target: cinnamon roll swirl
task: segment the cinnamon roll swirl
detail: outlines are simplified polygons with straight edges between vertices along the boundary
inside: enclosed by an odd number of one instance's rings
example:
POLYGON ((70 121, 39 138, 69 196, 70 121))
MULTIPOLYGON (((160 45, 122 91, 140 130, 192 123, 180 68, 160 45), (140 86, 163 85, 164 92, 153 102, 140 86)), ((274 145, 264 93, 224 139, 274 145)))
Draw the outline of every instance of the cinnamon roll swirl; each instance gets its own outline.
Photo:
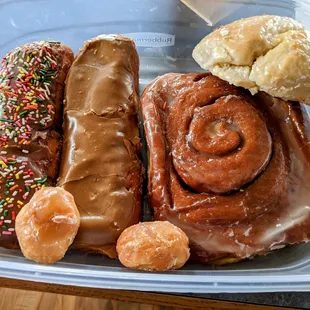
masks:
POLYGON ((220 264, 234 262, 259 254, 264 254, 287 245, 308 241, 310 234, 310 178, 309 121, 306 113, 299 104, 286 102, 261 93, 253 97, 246 92, 208 73, 202 74, 177 74, 171 73, 158 78, 149 85, 144 92, 141 101, 145 133, 149 151, 148 183, 150 205, 154 210, 155 219, 168 220, 184 230, 190 239, 192 258, 204 263, 220 264))

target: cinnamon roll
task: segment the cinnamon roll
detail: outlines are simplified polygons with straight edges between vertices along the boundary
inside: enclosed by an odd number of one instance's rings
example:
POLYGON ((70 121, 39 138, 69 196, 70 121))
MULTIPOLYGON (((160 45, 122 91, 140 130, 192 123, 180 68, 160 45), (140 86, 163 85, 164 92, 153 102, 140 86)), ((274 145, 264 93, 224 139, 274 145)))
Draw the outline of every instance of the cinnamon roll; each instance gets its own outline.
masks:
POLYGON ((272 250, 307 241, 310 236, 310 178, 309 119, 301 105, 273 98, 261 92, 253 98, 247 91, 238 88, 208 73, 202 74, 180 74, 170 73, 158 78, 149 85, 144 92, 141 101, 145 133, 149 151, 148 183, 149 199, 156 220, 167 220, 178 226, 189 236, 192 258, 204 263, 221 264, 238 261, 255 255, 268 253, 272 250))

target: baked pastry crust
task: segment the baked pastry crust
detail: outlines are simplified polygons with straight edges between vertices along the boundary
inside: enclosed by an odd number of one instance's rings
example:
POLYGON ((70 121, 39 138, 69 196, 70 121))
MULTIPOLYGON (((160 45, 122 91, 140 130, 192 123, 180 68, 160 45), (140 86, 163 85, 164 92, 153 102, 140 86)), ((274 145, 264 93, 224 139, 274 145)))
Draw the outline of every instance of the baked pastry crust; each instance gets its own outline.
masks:
POLYGON ((310 57, 310 41, 302 25, 291 18, 279 16, 262 15, 242 19, 217 29, 205 37, 195 48, 193 52, 193 57, 202 68, 208 70, 213 74, 237 86, 241 86, 250 90, 253 95, 259 91, 264 91, 273 96, 288 100, 297 101, 310 104, 310 77, 309 73, 310 57))

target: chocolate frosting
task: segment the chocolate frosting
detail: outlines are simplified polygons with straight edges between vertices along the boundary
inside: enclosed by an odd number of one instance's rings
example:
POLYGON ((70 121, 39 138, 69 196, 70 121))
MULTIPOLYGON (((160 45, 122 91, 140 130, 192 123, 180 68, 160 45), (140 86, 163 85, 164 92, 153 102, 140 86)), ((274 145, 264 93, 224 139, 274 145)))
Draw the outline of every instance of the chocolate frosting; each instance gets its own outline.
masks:
POLYGON ((31 198, 35 192, 44 185, 55 185, 59 169, 61 142, 61 130, 62 106, 64 91, 64 84, 66 75, 73 60, 73 52, 67 47, 57 42, 33 42, 16 48, 8 53, 2 60, 0 70, 0 200, 0 245, 6 247, 13 248, 18 246, 15 230, 15 219, 20 210, 31 198))
POLYGON ((73 194, 81 215, 81 226, 72 248, 101 252, 115 258, 115 244, 118 237, 124 229, 140 220, 141 208, 141 197, 142 167, 137 155, 140 150, 140 143, 137 118, 138 100, 138 56, 133 41, 122 36, 101 36, 86 42, 72 66, 67 78, 64 134, 64 146, 60 176, 58 184, 73 194))
POLYGON ((190 238, 192 258, 205 263, 228 263, 258 254, 263 254, 286 245, 308 241, 310 234, 310 195, 310 172, 309 121, 306 113, 298 103, 291 103, 272 98, 262 92, 253 98, 246 92, 231 85, 210 74, 175 74, 171 73, 158 78, 147 87, 142 96, 141 103, 145 129, 149 150, 149 191, 150 203, 154 210, 156 219, 168 220, 183 229, 190 238))

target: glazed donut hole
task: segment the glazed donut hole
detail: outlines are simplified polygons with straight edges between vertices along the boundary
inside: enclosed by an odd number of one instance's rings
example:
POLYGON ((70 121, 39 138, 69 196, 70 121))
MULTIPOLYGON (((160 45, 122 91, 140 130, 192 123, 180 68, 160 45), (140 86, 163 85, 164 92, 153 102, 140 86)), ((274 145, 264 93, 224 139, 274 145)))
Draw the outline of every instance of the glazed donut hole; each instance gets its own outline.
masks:
POLYGON ((80 225, 80 214, 75 204, 73 196, 70 193, 59 187, 47 187, 41 189, 35 193, 31 200, 20 211, 16 219, 16 233, 23 255, 28 259, 41 263, 53 263, 58 261, 63 258, 69 247, 72 243, 76 235, 80 225))
POLYGON ((186 263, 190 256, 189 241, 185 233, 179 228, 167 221, 155 221, 153 222, 143 222, 132 226, 124 230, 117 242, 117 251, 120 262, 126 267, 140 270, 151 271, 162 271, 178 269, 182 267, 186 263))

